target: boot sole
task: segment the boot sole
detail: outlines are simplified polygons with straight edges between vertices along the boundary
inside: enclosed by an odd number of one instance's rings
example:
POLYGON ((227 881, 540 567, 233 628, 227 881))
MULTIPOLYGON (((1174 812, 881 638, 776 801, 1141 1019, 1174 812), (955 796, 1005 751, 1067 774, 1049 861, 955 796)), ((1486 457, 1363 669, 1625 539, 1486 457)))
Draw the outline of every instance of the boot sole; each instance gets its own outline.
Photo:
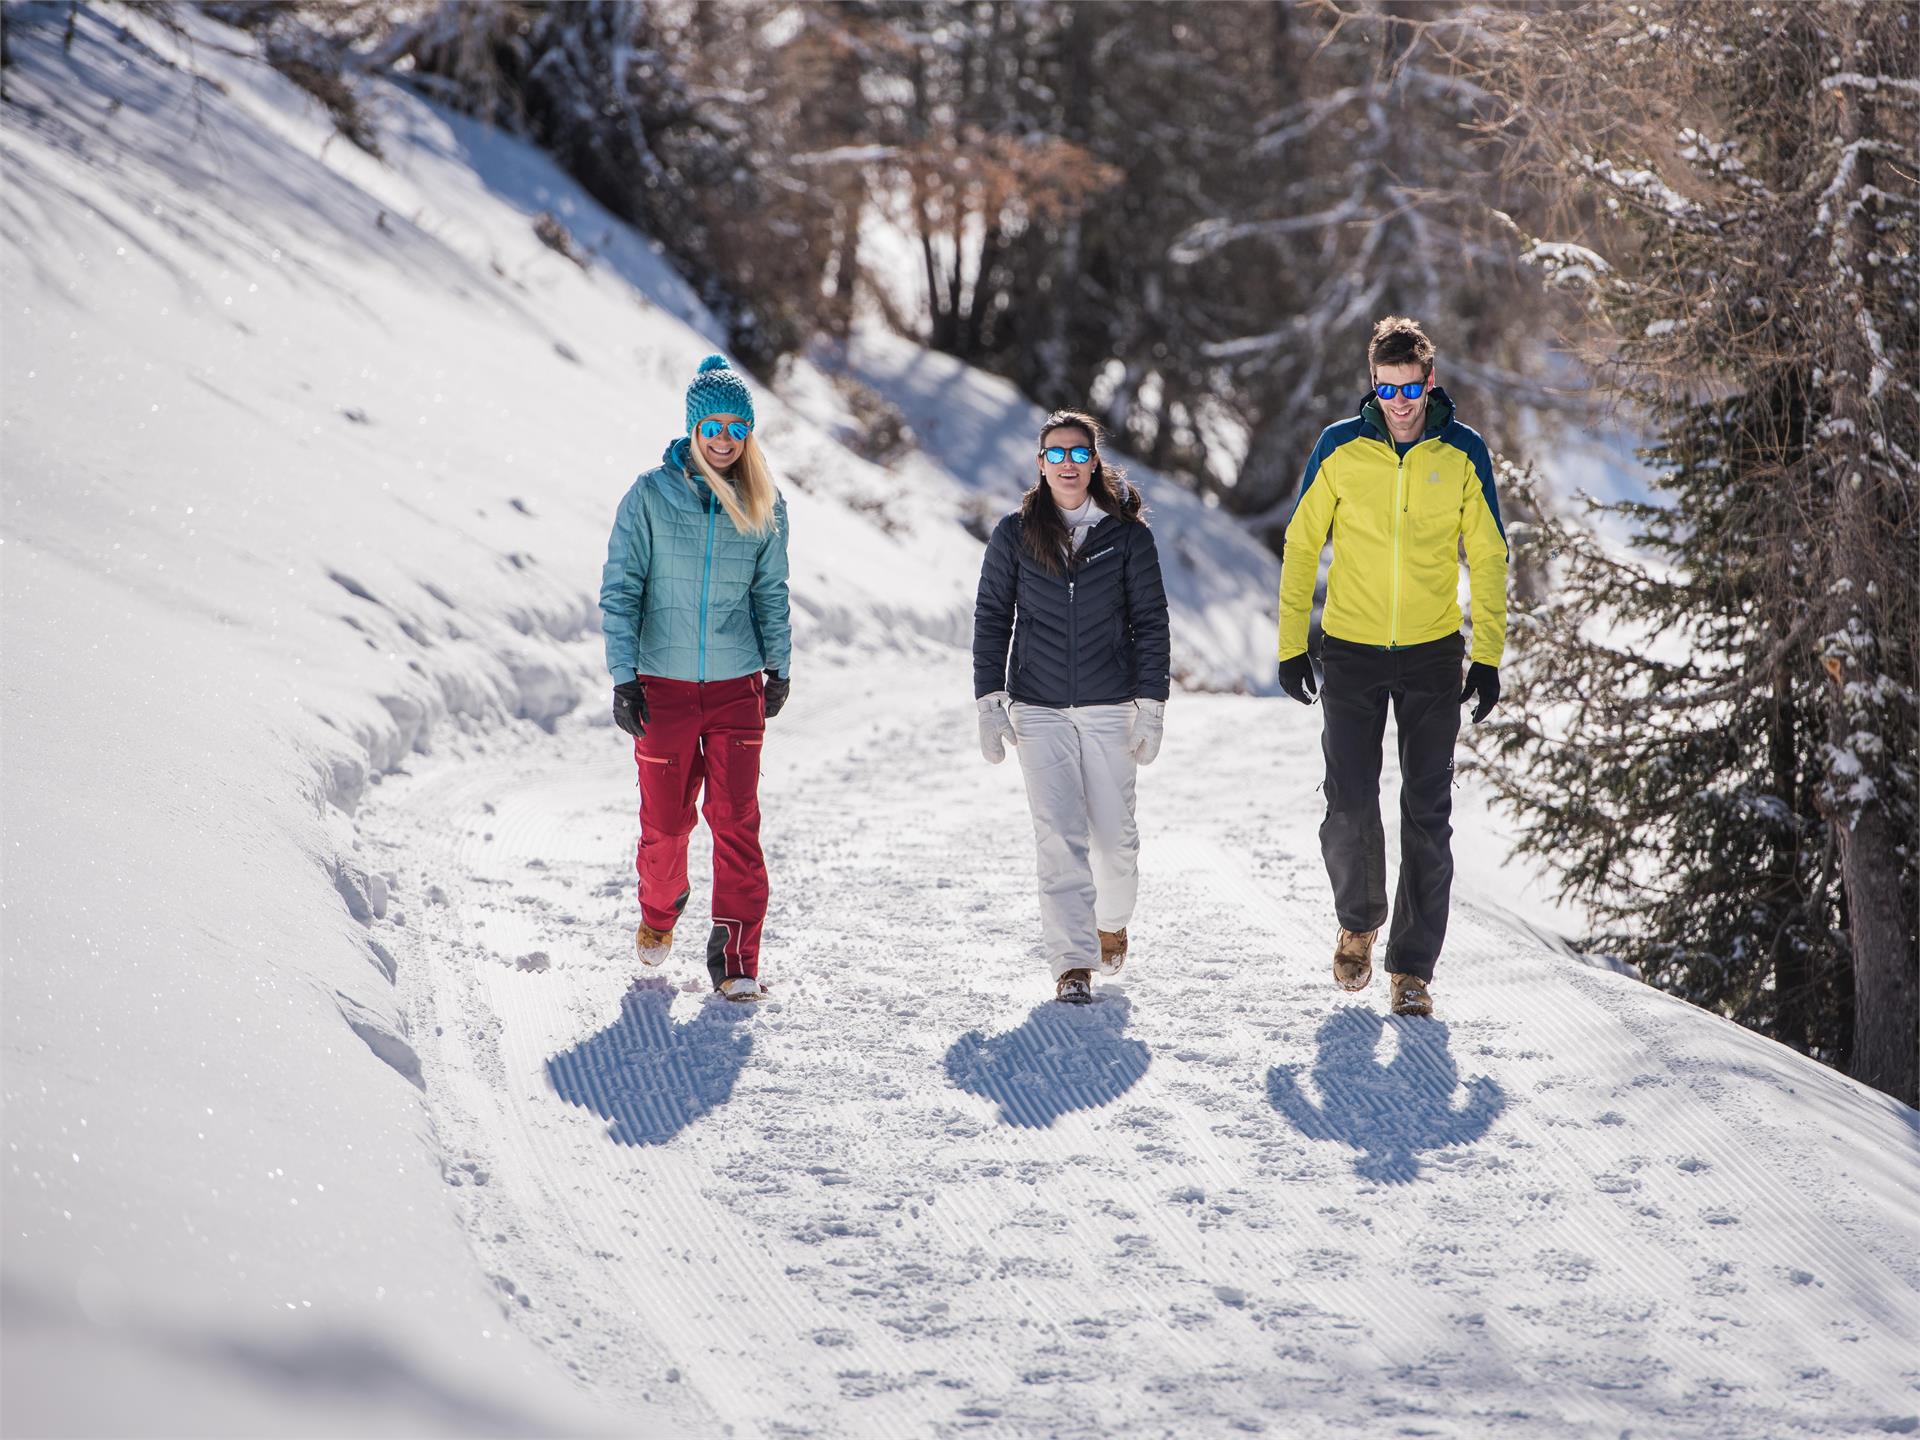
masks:
POLYGON ((1433 1012, 1433 1005, 1430 993, 1423 988, 1416 997, 1409 997, 1396 1001, 1389 1006, 1394 1015, 1416 1017, 1430 1017, 1433 1012))

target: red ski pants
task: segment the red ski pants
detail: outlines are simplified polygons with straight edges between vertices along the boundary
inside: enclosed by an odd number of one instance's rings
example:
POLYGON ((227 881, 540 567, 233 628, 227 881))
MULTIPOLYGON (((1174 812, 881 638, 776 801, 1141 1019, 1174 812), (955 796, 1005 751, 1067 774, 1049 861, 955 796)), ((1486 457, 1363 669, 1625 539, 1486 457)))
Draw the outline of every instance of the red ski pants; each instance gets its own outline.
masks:
POLYGON ((698 799, 713 840, 712 930, 707 947, 707 964, 715 985, 730 976, 757 976, 761 931, 767 905, 768 881, 759 838, 758 782, 765 725, 762 679, 758 673, 723 681, 702 683, 643 676, 649 713, 645 734, 634 741, 639 776, 641 833, 636 863, 643 920, 656 930, 672 930, 689 897, 688 848, 698 799))

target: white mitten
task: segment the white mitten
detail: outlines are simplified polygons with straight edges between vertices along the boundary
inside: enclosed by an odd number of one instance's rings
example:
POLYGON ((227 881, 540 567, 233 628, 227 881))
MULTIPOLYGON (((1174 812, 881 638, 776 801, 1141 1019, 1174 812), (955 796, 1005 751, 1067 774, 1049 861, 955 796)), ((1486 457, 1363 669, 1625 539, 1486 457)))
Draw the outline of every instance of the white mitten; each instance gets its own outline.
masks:
POLYGON ((977 701, 980 747, 984 758, 991 763, 1000 764, 1005 758, 1005 745, 1017 743, 1008 708, 1010 697, 1006 691, 997 691, 982 697, 977 701))
POLYGON ((1143 766, 1151 764, 1159 752, 1163 734, 1165 702, 1151 699, 1135 699, 1136 712, 1133 721, 1129 750, 1136 763, 1143 766))

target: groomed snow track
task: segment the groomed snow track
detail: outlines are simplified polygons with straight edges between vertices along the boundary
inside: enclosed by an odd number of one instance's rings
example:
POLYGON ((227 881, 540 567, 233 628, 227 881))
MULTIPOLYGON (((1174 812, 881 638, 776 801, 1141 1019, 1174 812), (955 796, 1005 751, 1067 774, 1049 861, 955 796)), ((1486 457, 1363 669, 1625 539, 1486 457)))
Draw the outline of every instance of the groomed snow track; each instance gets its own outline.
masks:
POLYGON ((1318 718, 1270 700, 1176 696, 1164 757, 1142 777, 1145 882, 1128 969, 1085 1011, 1057 1006, 1035 958, 1030 833, 1014 764, 989 770, 974 752, 963 674, 804 670, 767 746, 765 839, 775 886, 764 968, 775 998, 753 1009, 707 996, 701 886, 662 972, 643 974, 630 949, 633 773, 623 736, 595 723, 391 780, 362 822, 374 862, 395 869, 408 910, 401 974, 449 1182, 462 1187, 474 1246, 516 1320, 602 1400, 664 1434, 841 1435, 1859 1435, 1907 1426, 1917 1377, 1916 1224, 1895 1202, 1917 1154, 1910 1113, 1767 1042, 1555 949, 1462 883, 1432 1023, 1384 1016, 1384 984, 1347 998, 1328 979, 1331 912, 1315 847, 1318 718))

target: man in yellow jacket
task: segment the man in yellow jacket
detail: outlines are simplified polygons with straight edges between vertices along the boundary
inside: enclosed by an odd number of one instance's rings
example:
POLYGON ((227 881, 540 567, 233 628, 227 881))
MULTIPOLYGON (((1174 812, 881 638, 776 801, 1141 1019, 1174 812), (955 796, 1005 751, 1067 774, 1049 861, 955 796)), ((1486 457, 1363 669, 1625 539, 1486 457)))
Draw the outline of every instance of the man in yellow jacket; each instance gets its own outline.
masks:
POLYGON ((1388 918, 1379 783, 1387 709, 1394 709, 1402 780, 1401 860, 1386 955, 1395 1014, 1431 1015, 1430 985, 1446 931, 1453 866, 1450 845, 1451 784, 1460 704, 1473 697, 1477 722, 1496 704, 1505 631, 1508 552, 1487 448, 1480 435, 1458 421, 1447 393, 1432 384, 1435 347, 1414 320, 1391 316, 1375 326, 1368 352, 1372 391, 1357 417, 1327 427, 1311 453, 1286 530, 1279 602, 1279 680, 1288 695, 1306 705, 1323 691, 1326 816, 1319 832, 1340 926, 1333 966, 1336 984, 1355 992, 1370 984, 1374 941, 1388 918), (1322 686, 1317 688, 1307 638, 1321 554, 1330 531, 1334 545, 1323 614, 1322 686), (1459 564, 1463 546, 1470 573, 1472 649, 1463 689, 1459 564))

